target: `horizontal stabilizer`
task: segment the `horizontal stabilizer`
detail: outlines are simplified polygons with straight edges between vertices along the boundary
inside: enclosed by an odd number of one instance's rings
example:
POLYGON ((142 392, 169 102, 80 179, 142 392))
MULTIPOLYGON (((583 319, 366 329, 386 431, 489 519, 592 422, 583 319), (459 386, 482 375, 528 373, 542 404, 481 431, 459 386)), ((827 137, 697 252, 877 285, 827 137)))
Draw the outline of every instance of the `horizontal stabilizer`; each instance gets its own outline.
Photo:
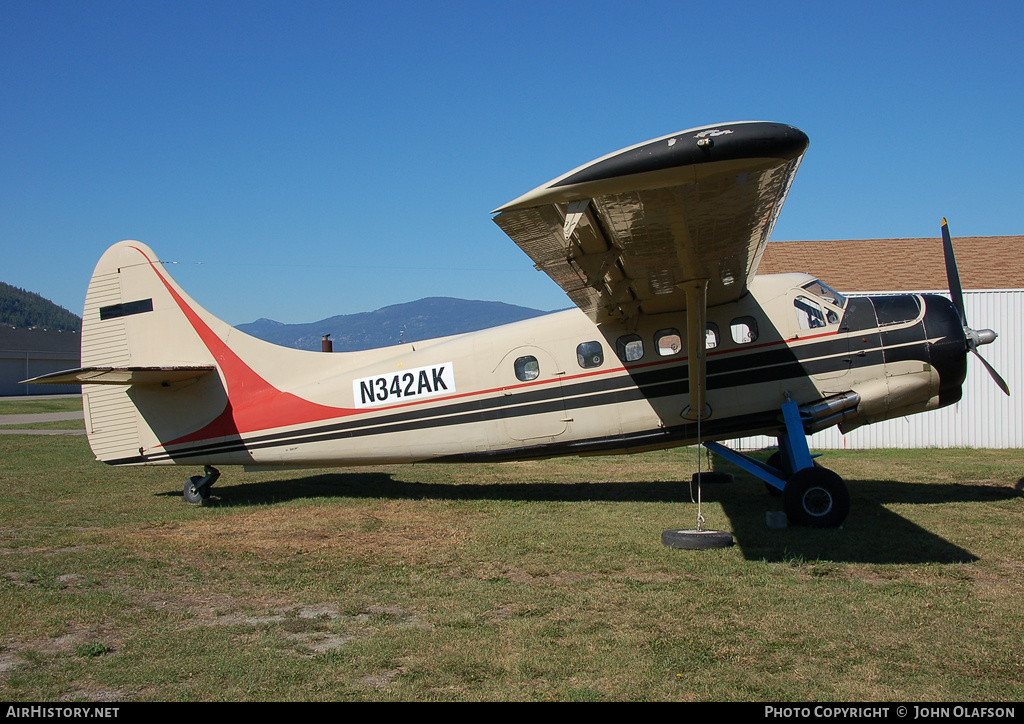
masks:
POLYGON ((168 367, 88 367, 51 373, 23 381, 23 384, 79 384, 130 385, 150 385, 159 386, 199 378, 216 370, 216 366, 172 366, 168 367))

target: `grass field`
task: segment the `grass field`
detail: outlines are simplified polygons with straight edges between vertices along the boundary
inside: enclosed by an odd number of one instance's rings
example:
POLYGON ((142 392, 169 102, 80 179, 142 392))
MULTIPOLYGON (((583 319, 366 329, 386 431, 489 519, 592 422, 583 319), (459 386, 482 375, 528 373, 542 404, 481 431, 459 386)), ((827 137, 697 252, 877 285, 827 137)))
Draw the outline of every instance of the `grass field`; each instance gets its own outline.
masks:
POLYGON ((821 461, 849 480, 854 509, 842 530, 769 529, 764 514, 781 506, 748 476, 702 489, 707 526, 733 531, 737 545, 722 550, 684 551, 661 546, 662 530, 694 527, 696 512, 688 482, 697 460, 693 448, 640 455, 484 465, 423 465, 258 474, 225 467, 210 506, 192 507, 180 498, 184 480, 199 468, 110 468, 93 460, 84 436, 1 435, 0 448, 0 701, 144 700, 1005 701, 1024 701, 1024 460, 1020 451, 937 450, 828 453, 821 461))

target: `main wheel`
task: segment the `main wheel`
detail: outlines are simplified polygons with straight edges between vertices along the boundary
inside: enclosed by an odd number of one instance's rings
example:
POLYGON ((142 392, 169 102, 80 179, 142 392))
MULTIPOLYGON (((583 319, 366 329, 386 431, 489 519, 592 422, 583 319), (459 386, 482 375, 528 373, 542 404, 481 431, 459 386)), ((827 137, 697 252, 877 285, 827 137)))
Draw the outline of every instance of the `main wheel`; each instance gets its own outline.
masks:
POLYGON ((838 527, 844 522, 849 512, 850 504, 849 490, 841 477, 829 469, 818 467, 811 467, 796 472, 789 479, 783 492, 783 507, 789 520, 793 524, 814 527, 838 527))

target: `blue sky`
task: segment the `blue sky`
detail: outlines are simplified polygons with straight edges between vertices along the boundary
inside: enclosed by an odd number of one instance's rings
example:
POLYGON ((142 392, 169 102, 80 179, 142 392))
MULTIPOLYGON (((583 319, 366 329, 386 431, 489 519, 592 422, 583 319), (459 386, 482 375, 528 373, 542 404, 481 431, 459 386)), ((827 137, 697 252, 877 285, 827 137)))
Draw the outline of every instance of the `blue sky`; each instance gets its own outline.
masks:
POLYGON ((786 240, 937 236, 944 215, 954 236, 1023 234, 1021 169, 1024 165, 1024 57, 1020 50, 1024 4, 1019 2, 515 2, 216 2, 2 0, 0 15, 0 280, 28 289, 79 313, 94 262, 108 245, 128 237, 148 243, 197 302, 234 325, 266 316, 284 322, 306 322, 431 296, 496 300, 544 309, 568 307, 568 300, 491 221, 490 210, 572 168, 621 147, 695 126, 735 120, 767 120, 795 124, 812 142, 772 238, 786 240))

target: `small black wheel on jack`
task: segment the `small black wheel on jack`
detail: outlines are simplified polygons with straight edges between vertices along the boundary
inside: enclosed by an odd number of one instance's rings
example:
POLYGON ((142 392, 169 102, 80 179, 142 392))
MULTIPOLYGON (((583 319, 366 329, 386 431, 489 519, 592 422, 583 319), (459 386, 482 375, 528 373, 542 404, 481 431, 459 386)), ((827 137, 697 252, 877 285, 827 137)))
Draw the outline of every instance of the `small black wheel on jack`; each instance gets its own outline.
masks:
POLYGON ((841 526, 849 513, 850 505, 849 491, 843 479, 837 474, 825 468, 811 467, 796 472, 789 478, 783 491, 783 507, 791 524, 823 528, 841 526))
POLYGON ((731 547, 734 543, 732 534, 724 531, 690 530, 669 530, 662 533, 662 544, 668 547, 683 549, 713 549, 731 547))

